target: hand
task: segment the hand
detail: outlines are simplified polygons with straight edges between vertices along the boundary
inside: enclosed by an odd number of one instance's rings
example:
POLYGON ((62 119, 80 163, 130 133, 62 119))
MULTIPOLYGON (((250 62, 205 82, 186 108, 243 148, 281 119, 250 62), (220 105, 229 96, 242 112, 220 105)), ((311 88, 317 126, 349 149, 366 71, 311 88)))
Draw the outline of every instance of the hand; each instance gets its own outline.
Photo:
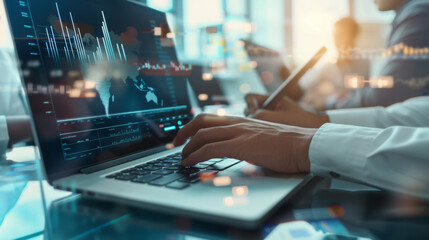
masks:
POLYGON ((329 118, 328 115, 319 115, 315 113, 310 112, 303 109, 297 104, 292 100, 285 96, 282 100, 277 103, 275 110, 267 110, 260 108, 265 100, 269 97, 267 96, 254 94, 250 94, 245 97, 247 103, 246 114, 249 117, 256 119, 277 123, 310 128, 318 128, 324 124, 329 122, 329 118))
POLYGON ((286 173, 309 172, 310 168, 308 153, 311 140, 317 129, 309 129, 294 127, 237 117, 222 117, 211 115, 199 115, 192 121, 183 127, 178 133, 173 143, 176 146, 184 144, 188 138, 192 137, 191 141, 186 145, 182 152, 183 159, 182 164, 186 166, 191 166, 210 159, 226 157, 249 161, 251 163, 274 171, 286 173))

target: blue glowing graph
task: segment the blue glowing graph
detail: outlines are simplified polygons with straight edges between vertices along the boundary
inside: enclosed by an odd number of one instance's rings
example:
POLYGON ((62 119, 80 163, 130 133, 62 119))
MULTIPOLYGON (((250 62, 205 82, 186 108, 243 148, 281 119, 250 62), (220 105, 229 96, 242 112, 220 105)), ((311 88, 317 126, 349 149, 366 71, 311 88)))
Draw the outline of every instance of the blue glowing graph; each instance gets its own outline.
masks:
MULTIPOLYGON (((72 24, 72 29, 67 28, 67 26, 64 26, 58 3, 55 3, 61 29, 62 33, 61 37, 64 41, 64 49, 63 49, 67 62, 71 67, 77 59, 82 64, 88 64, 95 63, 106 60, 110 62, 119 61, 127 62, 127 57, 122 43, 114 45, 111 39, 105 16, 103 11, 101 11, 102 20, 101 27, 103 34, 103 38, 95 37, 98 45, 95 52, 89 53, 85 50, 83 37, 80 28, 75 25, 72 13, 70 11, 69 14, 70 20, 72 24)), ((57 43, 57 36, 55 35, 53 26, 46 27, 47 41, 45 42, 47 54, 53 61, 56 67, 60 67, 61 63, 60 52, 57 43)))

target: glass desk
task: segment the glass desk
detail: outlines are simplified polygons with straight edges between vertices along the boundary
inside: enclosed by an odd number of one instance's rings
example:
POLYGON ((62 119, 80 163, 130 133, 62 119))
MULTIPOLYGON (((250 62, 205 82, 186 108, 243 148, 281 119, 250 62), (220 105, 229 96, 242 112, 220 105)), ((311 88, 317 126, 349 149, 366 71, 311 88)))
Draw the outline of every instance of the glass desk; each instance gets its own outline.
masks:
POLYGON ((333 179, 325 179, 316 177, 264 224, 253 230, 247 230, 197 221, 181 216, 173 216, 134 208, 118 204, 87 199, 79 196, 72 196, 54 202, 48 209, 48 215, 52 221, 46 229, 47 233, 51 234, 53 239, 113 239, 117 238, 132 239, 142 238, 149 239, 293 239, 360 239, 364 238, 377 239, 426 239, 429 235, 429 204, 408 197, 376 190, 360 185, 333 179))
POLYGON ((376 189, 358 184, 335 179, 315 177, 262 225, 253 230, 243 229, 198 221, 182 216, 169 215, 140 209, 117 203, 100 201, 83 197, 77 194, 55 190, 43 181, 43 194, 37 193, 40 189, 40 183, 36 180, 25 181, 15 205, 6 215, 0 228, 0 239, 19 238, 44 239, 265 239, 427 239, 429 235, 429 203, 413 198, 376 189), (33 202, 22 208, 21 202, 33 202), (20 206, 18 212, 13 210, 20 206), (41 207, 43 202, 46 207, 41 207))

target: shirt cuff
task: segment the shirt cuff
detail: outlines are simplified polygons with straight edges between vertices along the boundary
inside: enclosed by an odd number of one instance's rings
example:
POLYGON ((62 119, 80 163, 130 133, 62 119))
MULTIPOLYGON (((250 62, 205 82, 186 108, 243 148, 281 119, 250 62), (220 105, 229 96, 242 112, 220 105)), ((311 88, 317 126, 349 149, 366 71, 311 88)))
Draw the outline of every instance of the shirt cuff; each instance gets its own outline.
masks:
POLYGON ((7 149, 7 146, 9 141, 9 137, 7 125, 6 118, 5 116, 0 116, 0 160, 1 160, 5 157, 4 155, 7 149))
POLYGON ((361 127, 357 128, 355 126, 327 123, 322 126, 315 134, 310 144, 309 155, 311 167, 311 171, 317 175, 328 177, 339 177, 343 176, 349 179, 353 179, 357 180, 361 178, 367 159, 366 154, 371 150, 371 143, 373 140, 382 129, 361 127))
POLYGON ((383 111, 385 109, 382 107, 373 107, 369 108, 346 109, 328 110, 327 113, 329 117, 331 123, 344 124, 358 126, 371 127, 375 127, 377 126, 376 122, 376 118, 379 111, 383 111))

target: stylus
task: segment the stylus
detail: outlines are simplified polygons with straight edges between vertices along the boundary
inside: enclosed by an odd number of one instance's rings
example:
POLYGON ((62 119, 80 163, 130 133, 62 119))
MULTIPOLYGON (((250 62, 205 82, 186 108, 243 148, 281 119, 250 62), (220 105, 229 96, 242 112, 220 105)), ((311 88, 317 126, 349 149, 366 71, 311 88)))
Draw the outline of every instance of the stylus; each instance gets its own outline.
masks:
POLYGON ((269 96, 263 104, 262 107, 264 109, 274 110, 278 101, 284 96, 285 96, 285 92, 287 91, 287 86, 290 84, 294 84, 298 82, 305 74, 308 70, 312 68, 326 52, 327 51, 326 47, 322 47, 305 65, 296 71, 291 74, 276 90, 269 96))

